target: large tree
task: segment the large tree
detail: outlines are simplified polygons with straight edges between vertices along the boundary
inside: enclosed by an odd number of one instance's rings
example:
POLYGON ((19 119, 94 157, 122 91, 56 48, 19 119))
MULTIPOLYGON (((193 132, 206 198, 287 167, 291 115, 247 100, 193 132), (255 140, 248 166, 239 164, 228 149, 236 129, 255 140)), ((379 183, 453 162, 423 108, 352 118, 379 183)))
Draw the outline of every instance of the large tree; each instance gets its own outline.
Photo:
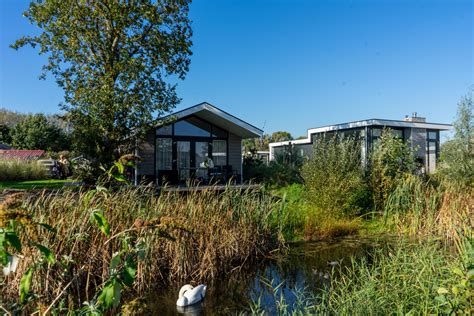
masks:
POLYGON ((129 150, 135 143, 134 137, 142 135, 156 117, 170 111, 179 101, 174 85, 166 81, 167 77, 184 79, 190 63, 191 31, 188 15, 190 0, 46 0, 32 2, 25 14, 29 21, 41 29, 41 34, 34 36, 25 36, 15 42, 12 47, 17 49, 26 45, 39 46, 39 53, 48 55, 48 62, 43 67, 43 76, 49 72, 54 76, 59 86, 63 88, 65 93, 65 101, 61 106, 72 123, 77 146, 79 150, 102 163, 107 163, 116 157, 119 148, 129 150))

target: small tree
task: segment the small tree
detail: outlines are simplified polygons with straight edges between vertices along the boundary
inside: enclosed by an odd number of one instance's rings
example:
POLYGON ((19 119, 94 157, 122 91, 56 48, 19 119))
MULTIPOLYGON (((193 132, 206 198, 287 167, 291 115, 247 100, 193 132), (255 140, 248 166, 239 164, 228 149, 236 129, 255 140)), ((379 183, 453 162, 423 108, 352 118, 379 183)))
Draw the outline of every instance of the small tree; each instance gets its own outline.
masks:
POLYGON ((462 99, 458 106, 457 118, 453 124, 455 132, 454 138, 442 145, 441 152, 440 165, 438 169, 438 174, 447 181, 456 185, 462 188, 468 188, 474 186, 474 130, 473 99, 472 94, 462 99))
POLYGON ((44 114, 35 114, 27 117, 27 119, 15 125, 11 132, 12 141, 11 142, 13 147, 19 149, 28 149, 32 150, 37 149, 52 151, 68 150, 70 146, 70 142, 68 136, 64 133, 62 129, 51 123, 47 119, 44 114))
POLYGON ((399 181, 405 174, 414 172, 416 168, 415 159, 412 150, 409 145, 399 138, 393 135, 389 129, 384 129, 380 138, 370 156, 370 184, 373 196, 373 202, 376 210, 382 210, 389 195, 396 187, 399 181))

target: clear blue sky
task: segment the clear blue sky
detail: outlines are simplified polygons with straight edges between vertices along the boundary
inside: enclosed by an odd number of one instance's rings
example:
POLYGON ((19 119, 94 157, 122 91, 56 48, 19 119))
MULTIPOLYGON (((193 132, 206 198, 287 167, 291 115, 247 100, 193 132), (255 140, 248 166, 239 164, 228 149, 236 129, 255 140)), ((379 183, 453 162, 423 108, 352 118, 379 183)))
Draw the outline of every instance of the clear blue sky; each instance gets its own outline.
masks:
MULTIPOLYGON (((307 128, 367 118, 399 119, 414 111, 434 122, 451 122, 455 115, 457 102, 474 84, 473 1, 448 0, 444 1, 388 1, 286 0, 210 1, 196 0, 191 7, 191 17, 193 21, 194 43, 191 67, 185 81, 180 82, 178 91, 183 100, 178 109, 207 101, 269 132, 288 129, 294 136, 305 135, 307 128)), ((8 47, 16 38, 36 31, 21 14, 27 7, 28 1, 12 0, 0 0, 0 107, 23 112, 58 112, 57 106, 62 100, 62 92, 49 76, 47 81, 37 80, 45 59, 28 47, 16 52, 8 47)))

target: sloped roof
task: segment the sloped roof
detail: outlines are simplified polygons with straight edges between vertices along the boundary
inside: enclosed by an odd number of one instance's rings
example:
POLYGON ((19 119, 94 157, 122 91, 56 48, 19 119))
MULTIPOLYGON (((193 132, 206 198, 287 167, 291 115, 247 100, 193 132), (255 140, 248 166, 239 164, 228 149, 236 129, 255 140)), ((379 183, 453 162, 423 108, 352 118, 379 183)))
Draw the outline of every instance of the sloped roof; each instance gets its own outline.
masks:
POLYGON ((188 116, 193 115, 205 120, 242 138, 250 138, 261 137, 264 131, 228 113, 207 102, 203 102, 196 105, 177 112, 162 119, 165 120, 170 117, 174 117, 177 119, 181 119, 188 116))
POLYGON ((0 160, 10 160, 15 159, 26 160, 37 159, 44 155, 45 151, 43 150, 0 150, 0 160))

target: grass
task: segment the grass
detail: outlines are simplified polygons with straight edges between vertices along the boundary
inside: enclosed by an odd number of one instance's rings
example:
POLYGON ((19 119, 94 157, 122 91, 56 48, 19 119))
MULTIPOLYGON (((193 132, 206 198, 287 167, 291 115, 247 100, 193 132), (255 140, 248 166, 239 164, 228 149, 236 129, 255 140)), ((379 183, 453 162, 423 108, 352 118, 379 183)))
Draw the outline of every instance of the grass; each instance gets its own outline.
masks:
MULTIPOLYGON (((473 278, 474 268, 473 237, 464 239, 464 244, 460 244, 458 252, 449 251, 438 241, 423 241, 417 244, 401 241, 395 245, 376 250, 370 257, 357 261, 353 260, 352 265, 333 275, 330 289, 317 293, 312 293, 307 290, 296 292, 296 301, 292 304, 286 302, 285 297, 278 293, 278 285, 275 289, 275 305, 279 308, 278 315, 418 315, 461 314, 472 315, 473 309, 472 302, 474 286, 473 278)), ((265 315, 268 311, 258 301, 254 301, 248 309, 254 314, 265 315)))
POLYGON ((312 203, 308 198, 308 193, 304 185, 296 184, 291 185, 271 192, 282 201, 281 208, 271 216, 275 224, 281 229, 281 233, 286 241, 305 240, 317 240, 357 234, 361 228, 363 223, 360 219, 347 217, 335 216, 329 211, 323 211, 312 203))
POLYGON ((192 191, 185 195, 175 192, 168 192, 156 197, 153 188, 123 188, 112 192, 102 188, 97 190, 63 191, 59 194, 43 194, 36 196, 18 196, 19 204, 12 200, 2 207, 23 210, 22 213, 0 210, 0 225, 9 221, 7 217, 11 214, 17 217, 25 213, 32 216, 16 228, 23 245, 22 259, 14 276, 3 279, 2 298, 6 304, 18 303, 19 280, 27 268, 36 263, 37 268, 32 278, 31 290, 40 300, 33 300, 22 310, 35 311, 41 306, 49 304, 66 288, 61 296, 64 303, 69 304, 68 309, 80 308, 83 302, 97 299, 97 291, 101 289, 114 272, 112 260, 125 244, 134 249, 140 247, 140 259, 134 273, 133 287, 127 287, 124 296, 143 294, 159 284, 172 280, 184 282, 204 282, 224 275, 233 269, 253 260, 280 246, 279 230, 270 222, 270 215, 281 204, 267 194, 253 190, 238 192, 230 188, 218 195, 214 190, 192 191), (41 244, 48 248, 56 259, 55 263, 39 264, 40 254, 34 244, 41 244), (101 232, 91 221, 91 216, 98 212, 103 215, 101 232), (32 223, 46 223, 54 227, 55 233, 50 233, 42 226, 28 224, 28 220, 32 223), (111 231, 109 236, 104 235, 104 230, 111 231))
POLYGON ((42 179, 44 180, 39 180, 17 181, 0 181, 0 189, 41 189, 45 188, 50 189, 62 188, 66 183, 71 183, 72 181, 67 179, 63 180, 59 179, 42 179))
POLYGON ((36 161, 20 160, 0 160, 0 181, 20 181, 42 179, 46 179, 46 172, 45 168, 36 161))

